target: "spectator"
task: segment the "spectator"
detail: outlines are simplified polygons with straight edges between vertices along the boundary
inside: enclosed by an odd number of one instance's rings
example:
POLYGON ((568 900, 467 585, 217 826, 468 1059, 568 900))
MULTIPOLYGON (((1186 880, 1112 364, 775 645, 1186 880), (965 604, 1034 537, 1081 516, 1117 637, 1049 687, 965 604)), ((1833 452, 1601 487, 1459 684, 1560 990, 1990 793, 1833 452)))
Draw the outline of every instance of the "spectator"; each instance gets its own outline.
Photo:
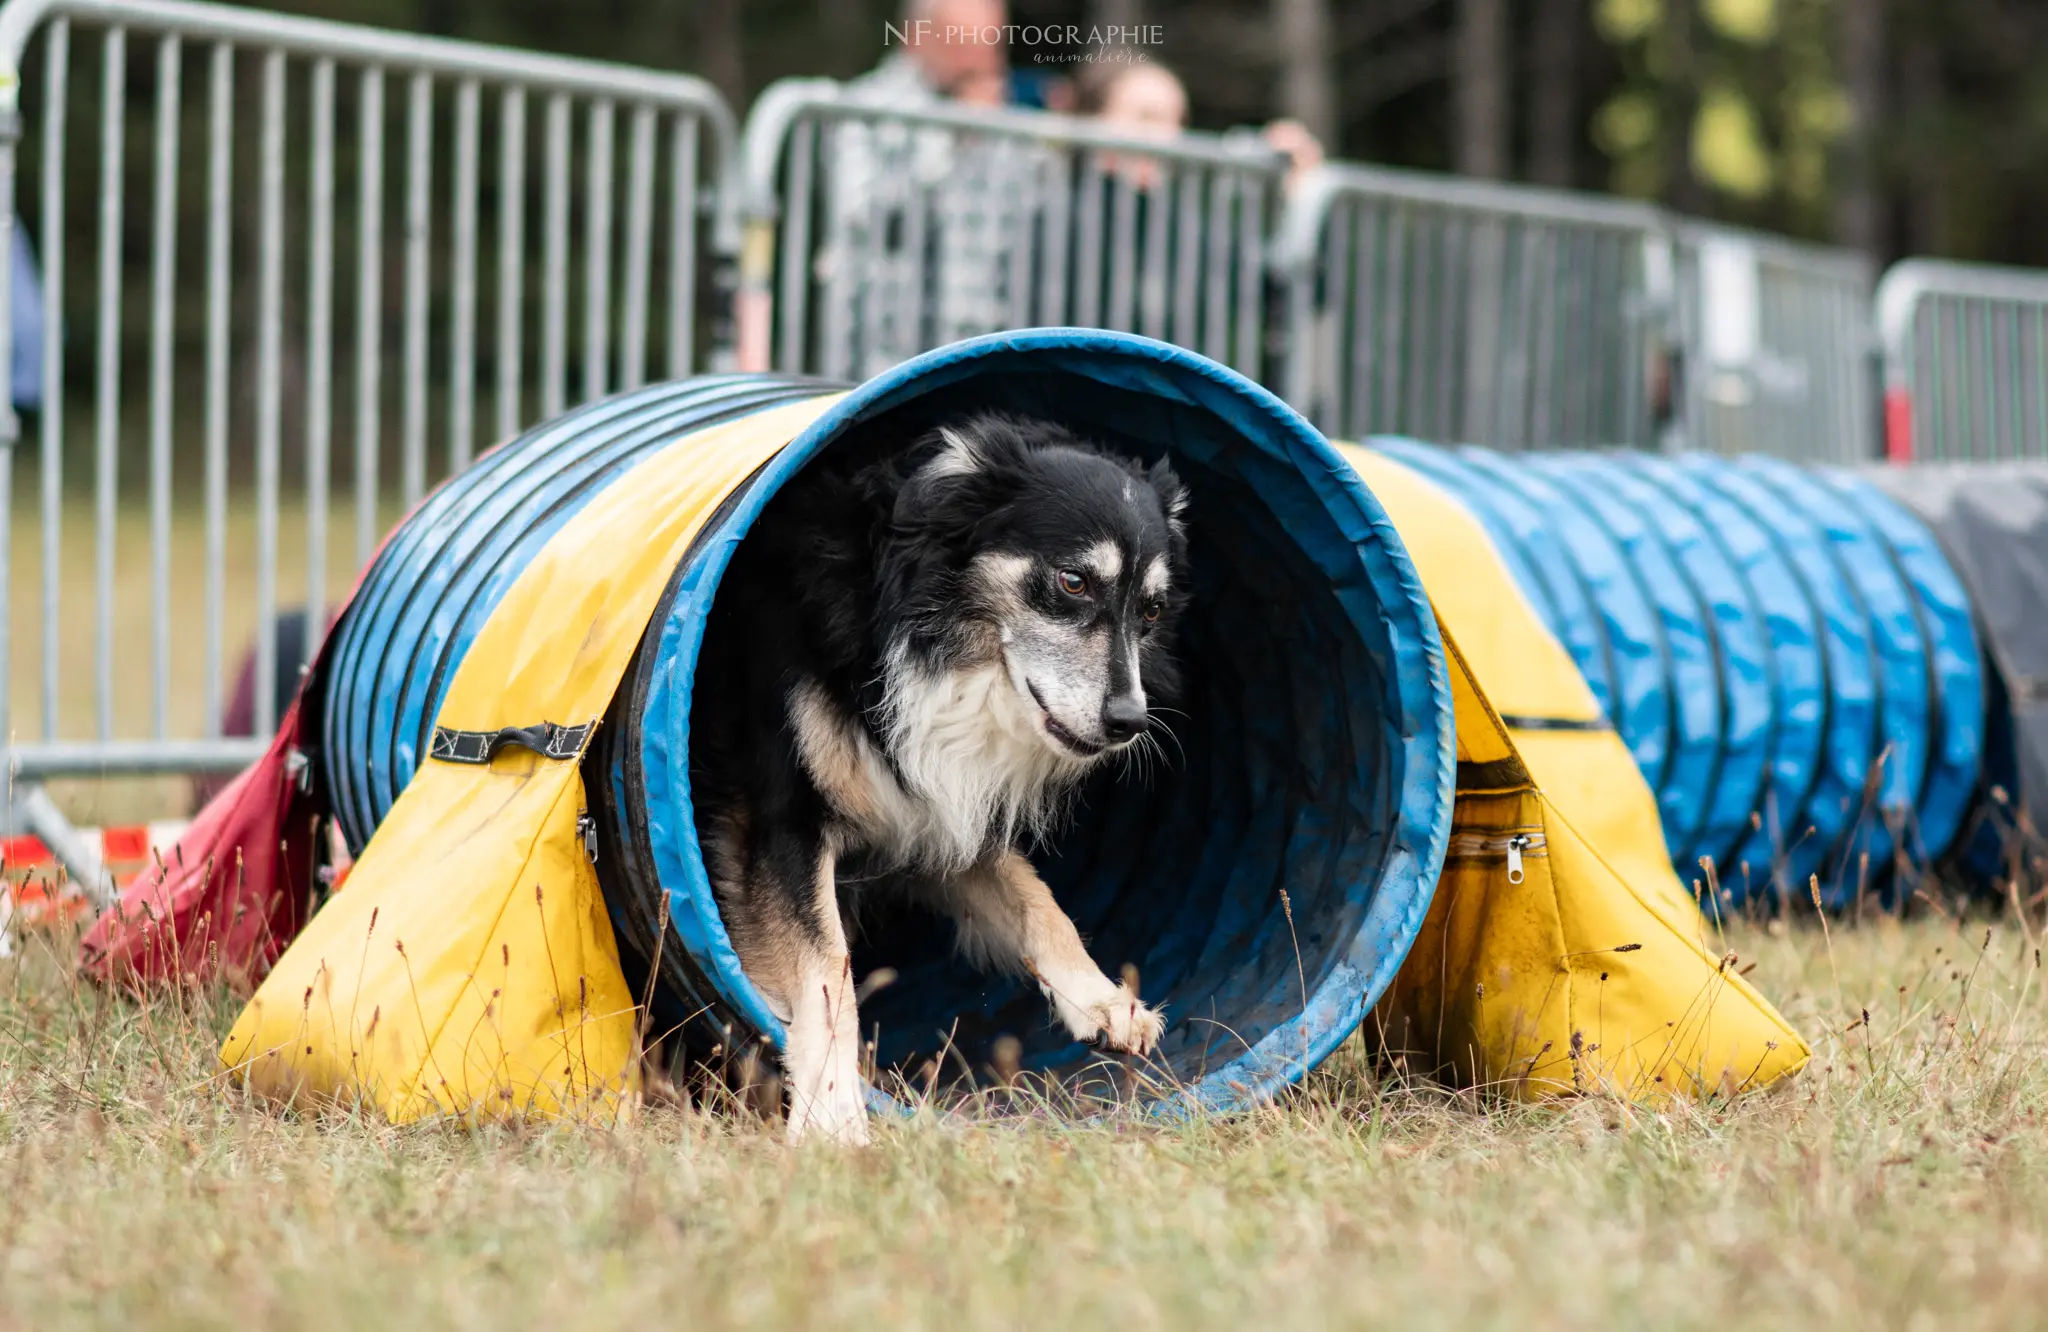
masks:
MULTIPOLYGON (((1012 288, 1016 252, 1028 243, 1030 184, 1038 164, 1029 149, 1012 141, 953 130, 851 120, 834 127, 825 163, 826 223, 818 270, 821 284, 819 333, 826 372, 866 377, 923 349, 1002 326, 1017 294, 1012 288)), ((895 110, 927 109, 946 103, 1004 106, 1010 91, 1005 46, 983 35, 999 35, 1009 17, 1003 0, 914 0, 895 30, 903 33, 872 72, 848 84, 848 100, 895 110)))
POLYGON ((1141 137, 1170 140, 1184 131, 1188 117, 1188 100, 1182 81, 1166 67, 1155 62, 1130 62, 1104 60, 1089 64, 1076 85, 1075 113, 1094 118, 1141 137))
POLYGON ((42 286, 33 248, 22 224, 17 220, 13 228, 11 291, 11 368, 12 402, 17 409, 36 410, 42 406, 44 341, 42 286))
POLYGON ((1004 45, 980 41, 977 35, 1004 28, 1008 21, 1007 0, 911 0, 898 27, 906 36, 904 43, 895 43, 874 70, 850 84, 857 95, 900 106, 950 101, 970 105, 1018 105, 1047 110, 1071 110, 1071 91, 1066 81, 1035 70, 1010 70, 1004 45))
MULTIPOLYGON (((1123 238, 1102 246, 1096 267, 1089 272, 1076 260, 1076 284, 1094 283, 1104 295, 1100 305, 1114 327, 1143 327, 1148 316, 1165 329, 1169 272, 1183 271, 1189 251, 1203 245, 1203 232, 1174 226, 1153 227, 1154 212, 1171 208, 1162 192, 1170 186, 1167 167, 1160 160, 1134 152, 1104 152, 1096 158, 1107 178, 1127 186, 1128 226, 1117 228, 1118 199, 1106 190, 1100 201, 1100 236, 1123 238), (1118 291, 1127 292, 1139 319, 1132 324, 1133 308, 1119 308, 1118 291)), ((1076 111, 1130 137, 1167 144, 1185 132, 1190 112, 1185 86, 1170 69, 1156 62, 1119 60, 1106 51, 1086 66, 1076 88, 1076 111)), ((1236 336, 1238 294, 1233 286, 1220 294, 1200 297, 1199 327, 1207 331, 1189 340, 1236 365, 1255 365, 1261 352, 1236 336)), ((1292 189, 1304 173, 1322 162, 1321 144, 1297 122, 1283 120, 1267 125, 1262 137, 1289 159, 1285 188, 1292 189)), ((1184 305, 1173 317, 1176 328, 1195 327, 1196 307, 1184 305)), ((1265 293, 1269 309, 1278 309, 1275 290, 1265 293)), ((1229 238, 1234 251, 1244 238, 1229 238)))
POLYGON ((910 0, 899 28, 905 39, 899 46, 891 35, 891 48, 874 70, 848 85, 860 99, 901 108, 951 99, 978 103, 1002 102, 1008 74, 1006 49, 999 43, 982 43, 978 35, 992 28, 1000 32, 1008 22, 1006 0, 910 0))
MULTIPOLYGON (((1076 89, 1076 111, 1140 137, 1169 140, 1186 130, 1188 118, 1187 90, 1177 75, 1160 63, 1101 60, 1089 65, 1076 89)), ((1270 122, 1262 133, 1266 141, 1289 158, 1288 187, 1292 188, 1303 174, 1323 162, 1323 147, 1299 121, 1283 119, 1270 122)), ((1145 172, 1141 163, 1139 185, 1150 185, 1157 169, 1145 172)))
POLYGON ((951 100, 962 105, 990 107, 1000 107, 1011 103, 1013 87, 1011 81, 999 70, 975 72, 954 83, 951 100))
POLYGON ((1027 69, 1012 69, 1007 96, 1011 104, 1025 109, 1071 113, 1074 109, 1074 88, 1070 79, 1046 71, 1027 69))
MULTIPOLYGON (((1075 113, 1093 119, 1133 137, 1168 142, 1183 134, 1188 117, 1187 97, 1180 79, 1161 64, 1102 60, 1088 65, 1076 88, 1075 113)), ((1143 191, 1159 186, 1163 174, 1156 160, 1140 157, 1104 155, 1103 166, 1143 191)))

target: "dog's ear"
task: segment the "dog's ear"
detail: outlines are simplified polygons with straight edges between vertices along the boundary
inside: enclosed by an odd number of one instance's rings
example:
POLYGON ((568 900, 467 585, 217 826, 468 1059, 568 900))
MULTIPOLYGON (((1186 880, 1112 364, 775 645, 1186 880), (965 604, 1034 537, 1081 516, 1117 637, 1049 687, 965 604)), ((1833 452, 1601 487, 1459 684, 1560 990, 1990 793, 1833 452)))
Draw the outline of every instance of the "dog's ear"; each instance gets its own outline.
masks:
POLYGON ((939 426, 932 432, 938 446, 919 471, 931 480, 999 476, 1014 469, 1028 449, 1027 431, 1021 422, 997 413, 983 413, 939 426))
POLYGON ((924 539, 946 547, 966 542, 973 529, 1012 497, 1025 444, 1015 423, 999 415, 985 414, 939 426, 912 451, 913 467, 896 496, 892 520, 899 535, 915 531, 924 539))
POLYGON ((943 481, 950 478, 971 476, 986 469, 990 461, 984 441, 968 424, 938 426, 934 433, 938 441, 938 450, 915 472, 919 478, 929 481, 943 481))
POLYGON ((925 610, 954 603, 978 527, 1008 503, 1016 493, 1016 451, 1011 432, 988 428, 986 418, 974 418, 939 426, 908 449, 902 463, 907 467, 888 510, 888 530, 879 540, 876 555, 876 614, 886 621, 919 617, 925 610))
POLYGON ((1189 502, 1189 492, 1173 470, 1168 460, 1162 457, 1146 471, 1146 479, 1154 490, 1176 539, 1183 537, 1185 530, 1185 515, 1189 502))

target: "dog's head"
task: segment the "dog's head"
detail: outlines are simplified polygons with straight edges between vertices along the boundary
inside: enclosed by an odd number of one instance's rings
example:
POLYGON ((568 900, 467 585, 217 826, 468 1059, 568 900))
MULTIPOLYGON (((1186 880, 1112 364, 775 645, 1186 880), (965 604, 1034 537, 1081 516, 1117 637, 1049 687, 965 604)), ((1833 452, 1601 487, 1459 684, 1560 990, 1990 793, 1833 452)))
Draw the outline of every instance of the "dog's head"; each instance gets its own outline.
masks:
POLYGON ((1188 493, 1163 460, 1147 469, 1096 450, 1055 424, 998 415, 981 415, 949 423, 927 440, 893 507, 893 527, 881 565, 881 602, 894 632, 928 671, 1000 663, 1019 707, 1041 741, 1062 759, 1086 761, 1132 744, 1150 725, 1150 703, 1174 685, 1167 643, 1188 580, 1183 525, 1188 493))

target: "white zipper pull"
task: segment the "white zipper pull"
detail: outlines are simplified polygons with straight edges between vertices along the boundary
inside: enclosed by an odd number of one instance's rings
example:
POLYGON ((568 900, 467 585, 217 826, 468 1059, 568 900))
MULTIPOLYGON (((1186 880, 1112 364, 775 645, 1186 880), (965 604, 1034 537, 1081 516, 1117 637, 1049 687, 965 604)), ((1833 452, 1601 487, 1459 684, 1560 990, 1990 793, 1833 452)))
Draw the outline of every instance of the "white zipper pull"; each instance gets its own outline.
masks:
POLYGON ((1530 840, 1527 835, 1517 834, 1508 839, 1506 846, 1507 879, 1510 884, 1521 884, 1524 879, 1523 859, 1522 852, 1529 844, 1530 840))

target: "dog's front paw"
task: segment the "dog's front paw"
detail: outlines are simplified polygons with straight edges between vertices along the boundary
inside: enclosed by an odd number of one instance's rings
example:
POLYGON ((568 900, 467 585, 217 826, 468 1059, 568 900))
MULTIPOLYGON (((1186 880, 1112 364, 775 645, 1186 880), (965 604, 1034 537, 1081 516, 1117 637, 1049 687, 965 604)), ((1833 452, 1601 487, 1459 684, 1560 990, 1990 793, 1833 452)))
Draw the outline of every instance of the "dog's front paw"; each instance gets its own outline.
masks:
POLYGON ((1112 987, 1099 999, 1062 1014, 1070 1031, 1080 1039, 1094 1041, 1108 1049, 1140 1056, 1148 1055, 1157 1047, 1165 1025, 1164 1016, 1141 1002, 1126 986, 1119 984, 1112 987))
POLYGON ((867 1111, 860 1085, 857 1081, 850 1086, 829 1085, 817 1096, 793 1095, 787 1126, 787 1140, 793 1144, 808 1138, 832 1142, 847 1146, 866 1146, 870 1141, 867 1111))

